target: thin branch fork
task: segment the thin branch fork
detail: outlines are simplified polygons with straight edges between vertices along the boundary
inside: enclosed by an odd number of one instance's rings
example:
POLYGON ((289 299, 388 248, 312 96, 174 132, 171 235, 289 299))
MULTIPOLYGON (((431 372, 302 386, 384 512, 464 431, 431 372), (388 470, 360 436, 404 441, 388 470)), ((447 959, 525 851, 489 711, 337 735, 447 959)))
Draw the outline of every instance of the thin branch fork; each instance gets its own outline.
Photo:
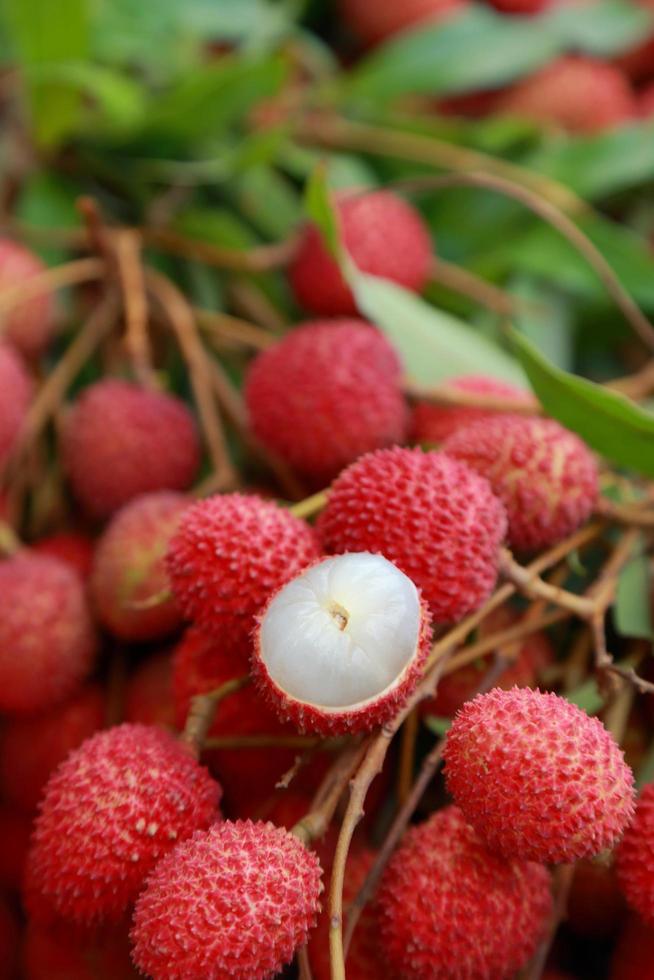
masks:
POLYGON ((198 758, 204 745, 207 734, 213 722, 216 712, 221 701, 240 690, 251 683, 251 675, 247 674, 231 680, 212 691, 194 697, 191 702, 184 729, 180 737, 181 742, 188 746, 189 750, 198 758))
POLYGON ((144 272, 141 259, 141 240, 138 232, 131 229, 119 229, 111 233, 110 240, 113 246, 117 271, 123 296, 126 324, 126 345, 135 376, 141 384, 152 387, 156 384, 152 361, 152 355, 147 327, 148 311, 144 272))
POLYGON ((593 599, 576 595, 560 587, 552 585, 546 582, 536 573, 525 568, 516 562, 510 552, 506 549, 502 549, 500 557, 500 569, 504 576, 524 593, 533 599, 540 599, 561 607, 583 619, 589 620, 595 614, 596 604, 593 599))

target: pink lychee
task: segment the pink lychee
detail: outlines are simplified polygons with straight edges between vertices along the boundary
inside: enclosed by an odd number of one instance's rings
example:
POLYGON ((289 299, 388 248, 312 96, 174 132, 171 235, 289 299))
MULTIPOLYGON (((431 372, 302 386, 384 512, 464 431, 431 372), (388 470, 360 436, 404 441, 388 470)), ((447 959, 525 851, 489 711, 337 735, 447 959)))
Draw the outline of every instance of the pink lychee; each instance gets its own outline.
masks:
MULTIPOLYGON (((43 292, 17 305, 10 311, 2 316, 3 323, 0 327, 0 335, 4 335, 26 358, 36 357, 45 350, 53 336, 55 327, 53 302, 51 293, 43 292)), ((0 238, 0 291, 23 283, 27 283, 31 278, 44 272, 46 268, 42 261, 32 252, 21 244, 7 238, 0 238)))

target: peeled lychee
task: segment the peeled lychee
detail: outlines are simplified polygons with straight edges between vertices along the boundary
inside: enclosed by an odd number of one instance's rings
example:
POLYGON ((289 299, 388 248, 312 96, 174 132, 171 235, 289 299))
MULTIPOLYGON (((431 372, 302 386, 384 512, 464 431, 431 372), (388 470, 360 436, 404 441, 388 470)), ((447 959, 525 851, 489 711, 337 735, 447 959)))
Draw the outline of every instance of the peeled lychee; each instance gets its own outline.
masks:
MULTIPOLYGON (((439 444, 449 437, 453 432, 479 419, 498 414, 490 410, 464 406, 460 407, 434 404, 427 402, 418 402, 413 409, 411 424, 411 441, 428 444, 439 444)), ((450 379, 445 382, 447 386, 465 393, 506 398, 528 402, 531 396, 523 389, 489 376, 481 375, 468 375, 450 379)))
POLYGON ((504 504, 508 518, 508 541, 516 550, 529 551, 552 546, 577 529, 592 513, 598 494, 598 468, 594 456, 580 438, 553 420, 505 415, 483 419, 455 432, 445 443, 443 449, 449 455, 463 462, 488 480, 494 492, 504 504))
POLYGON ((457 461, 443 454, 396 447, 366 455, 342 472, 329 491, 327 505, 316 525, 325 550, 333 553, 371 551, 381 553, 414 581, 428 605, 435 623, 454 622, 480 606, 490 595, 497 578, 499 547, 505 535, 506 519, 502 505, 491 491, 488 482, 457 461))
POLYGON ((56 767, 75 749, 104 726, 106 718, 105 694, 98 684, 89 684, 62 703, 39 714, 10 721, 0 733, 0 787, 6 799, 30 813, 36 808, 48 779, 56 767))
POLYGON ((172 688, 172 657, 168 650, 150 656, 139 664, 127 682, 125 696, 124 721, 150 725, 160 725, 171 730, 175 730, 175 709, 172 688))
POLYGON ((319 549, 314 532, 307 524, 273 502, 235 493, 210 497, 189 507, 182 516, 178 530, 170 542, 166 563, 173 591, 183 614, 231 651, 236 659, 246 663, 251 649, 251 635, 256 614, 262 609, 272 593, 318 557, 319 549))
POLYGON ((90 574, 93 560, 94 542, 87 535, 72 531, 63 531, 46 536, 30 544, 30 548, 37 553, 54 557, 67 564, 75 570, 83 581, 87 580, 90 574))
MULTIPOLYGON (((44 351, 51 339, 55 328, 53 303, 51 293, 43 292, 17 305, 8 313, 0 315, 0 336, 4 336, 27 358, 36 357, 44 351)), ((31 251, 14 241, 6 238, 0 238, 0 291, 28 281, 32 277, 44 272, 46 268, 40 259, 31 251)))
POLYGON ((99 934, 82 934, 80 930, 60 922, 49 927, 37 922, 29 922, 25 936, 23 957, 25 980, 137 980, 138 975, 131 962, 127 927, 123 925, 102 930, 99 934))
POLYGON ((469 980, 473 978, 511 978, 532 956, 545 932, 552 905, 548 871, 540 865, 516 858, 504 859, 488 851, 456 807, 448 807, 436 813, 425 823, 409 830, 387 866, 379 885, 377 900, 381 953, 390 975, 407 980, 469 980))
POLYGON ((32 394, 32 382, 19 356, 10 345, 0 342, 0 471, 4 466, 16 443, 32 394))
POLYGON ((259 355, 249 370, 245 391, 251 427, 260 441, 315 485, 325 485, 345 466, 362 454, 404 440, 407 420, 407 411, 400 385, 400 363, 391 345, 379 331, 361 320, 312 321, 294 330, 275 345, 259 355))
POLYGON ((290 833, 269 823, 239 822, 218 824, 183 843, 155 866, 136 905, 131 933, 134 963, 153 980, 267 980, 292 959, 297 948, 305 943, 320 909, 321 871, 317 857, 290 833))
POLYGON ((630 906, 650 925, 654 925, 654 782, 645 786, 640 793, 634 818, 625 833, 617 853, 617 869, 619 885, 630 906))
POLYGON ((502 855, 552 863, 572 861, 597 854, 615 845, 633 814, 633 776, 618 745, 600 721, 558 695, 524 688, 505 691, 497 688, 464 704, 448 732, 444 754, 447 789, 488 847, 502 855))
POLYGON ((76 496, 87 512, 95 518, 106 518, 137 495, 158 490, 185 490, 191 485, 199 466, 200 448, 195 423, 186 405, 176 397, 120 380, 111 379, 100 381, 86 388, 71 409, 64 428, 62 448, 64 465, 76 496))
POLYGON ((340 8, 343 19, 348 26, 364 43, 372 45, 385 40, 401 32, 426 22, 437 23, 444 21, 467 6, 467 0, 405 0, 401 3, 394 2, 372 3, 368 0, 340 0, 340 8))
POLYGON ((312 566, 276 592, 260 618, 252 668, 260 692, 269 699, 282 719, 290 721, 301 730, 326 734, 366 731, 388 720, 406 700, 418 682, 428 652, 431 635, 429 617, 414 583, 390 561, 378 554, 360 553, 328 558, 312 566))
POLYGON ((43 797, 28 859, 27 888, 28 906, 33 913, 45 906, 67 921, 81 925, 120 920, 141 889, 146 874, 169 850, 196 830, 206 828, 219 818, 220 787, 181 744, 161 728, 125 724, 94 735, 75 750, 50 778, 43 797))
POLYGON ((36 712, 49 708, 72 693, 91 669, 96 647, 96 636, 87 606, 82 583, 75 572, 57 559, 20 551, 15 556, 0 562, 0 709, 12 713, 36 712))
MULTIPOLYGON (((388 191, 374 191, 363 193, 350 192, 340 193, 335 208, 344 247, 358 269, 366 273, 388 279, 414 292, 420 292, 428 281, 431 256, 431 242, 429 231, 418 211, 398 196, 388 191)), ((289 270, 290 281, 298 303, 312 313, 328 316, 347 316, 355 314, 357 309, 355 299, 336 262, 328 252, 316 227, 307 225, 289 270)))
POLYGON ((516 83, 498 102, 498 111, 557 126, 571 133, 591 133, 609 129, 627 121, 636 114, 635 98, 626 78, 618 68, 608 63, 581 56, 564 56, 532 75, 516 83))
POLYGON ((181 515, 190 503, 184 495, 167 491, 159 491, 134 498, 116 513, 97 544, 89 587, 92 603, 98 619, 103 626, 121 639, 139 641, 161 639, 181 624, 181 613, 172 597, 156 601, 170 589, 164 559, 170 540, 178 526, 181 515))

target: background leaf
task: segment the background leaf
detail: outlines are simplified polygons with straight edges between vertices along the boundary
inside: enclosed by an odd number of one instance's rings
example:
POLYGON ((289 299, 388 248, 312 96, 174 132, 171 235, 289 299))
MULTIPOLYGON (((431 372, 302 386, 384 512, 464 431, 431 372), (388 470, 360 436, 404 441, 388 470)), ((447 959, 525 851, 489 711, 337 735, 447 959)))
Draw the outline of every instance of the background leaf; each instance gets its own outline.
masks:
POLYGON ((653 635, 651 608, 652 602, 652 589, 649 557, 643 553, 642 538, 635 550, 634 557, 625 565, 619 576, 615 602, 613 608, 614 619, 617 630, 624 636, 651 639, 653 635))

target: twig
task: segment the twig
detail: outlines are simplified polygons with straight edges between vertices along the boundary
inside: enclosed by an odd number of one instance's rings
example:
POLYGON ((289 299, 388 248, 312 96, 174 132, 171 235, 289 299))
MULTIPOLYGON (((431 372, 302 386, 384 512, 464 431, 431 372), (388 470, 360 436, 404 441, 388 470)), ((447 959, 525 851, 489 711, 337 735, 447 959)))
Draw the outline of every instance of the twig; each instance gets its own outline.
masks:
POLYGON ((17 535, 11 526, 4 521, 0 521, 0 558, 5 558, 10 557, 14 554, 19 551, 22 546, 21 542, 17 535))
POLYGON ((502 630, 484 637, 464 648, 449 660, 444 670, 444 675, 448 675, 494 650, 498 648, 513 644, 531 634, 563 621, 571 616, 569 610, 555 609, 532 619, 525 617, 514 625, 502 630))
POLYGON ((193 312, 196 319, 200 326, 214 337, 223 340, 232 341, 238 344, 260 351, 265 350, 276 343, 276 338, 269 332, 246 320, 225 313, 210 311, 194 307, 193 312))
POLYGON ((464 267, 447 262, 439 257, 434 257, 431 264, 431 277, 432 281, 472 300, 477 304, 484 307, 501 316, 509 317, 517 313, 521 307, 527 305, 500 288, 482 279, 464 267))
POLYGON ((415 399, 449 407, 477 408, 489 411, 503 412, 531 416, 542 414, 542 409, 536 398, 527 396, 523 399, 512 398, 468 392, 445 384, 427 387, 405 380, 404 387, 406 394, 415 399))
POLYGON ((311 969, 308 951, 308 947, 306 944, 299 948, 296 955, 297 959, 299 980, 313 980, 313 975, 311 969))
POLYGON ((325 506, 327 502, 327 491, 321 491, 305 499, 300 501, 289 508, 290 512, 297 517, 306 519, 313 516, 321 511, 325 506))
MULTIPOLYGON (((606 648, 604 621, 606 613, 614 598, 620 572, 630 558, 639 536, 640 532, 637 528, 631 528, 622 535, 618 544, 603 567, 599 575, 587 593, 594 605, 589 619, 594 641, 596 667, 601 671, 612 667, 612 658, 606 648)), ((611 672, 617 674, 621 672, 612 668, 611 672)))
POLYGON ((652 506, 650 500, 639 501, 632 504, 617 503, 605 497, 600 497, 596 507, 596 513, 600 516, 618 523, 641 528, 654 528, 654 511, 645 509, 648 505, 652 506))
POLYGON ((294 237, 282 242, 269 245, 262 245, 247 249, 235 249, 189 238, 169 229, 145 227, 141 229, 144 242, 149 245, 175 255, 200 261, 209 265, 238 272, 264 272, 284 267, 290 260, 296 248, 296 241, 294 237))
POLYGON ((243 312, 247 318, 253 320, 275 334, 280 334, 287 328, 287 322, 285 318, 262 290, 252 282, 240 279, 231 281, 229 290, 231 301, 236 309, 243 312))
POLYGON ((416 709, 408 716, 402 728, 402 735, 400 747, 400 755, 397 785, 397 793, 400 804, 405 802, 410 792, 413 779, 413 772, 415 764, 415 754, 420 722, 416 709))
POLYGON ((530 598, 541 599, 558 606, 584 619, 590 619, 595 612, 596 606, 594 600, 584 597, 578 596, 560 587, 551 585, 532 572, 517 563, 507 549, 501 549, 500 567, 504 576, 530 598))
POLYGON ((194 755, 199 756, 204 745, 204 741, 213 722, 217 708, 221 701, 232 694, 240 690, 251 682, 251 678, 249 674, 232 679, 214 690, 192 698, 183 733, 179 736, 181 741, 186 744, 194 755))
POLYGON ((130 229, 120 229, 112 234, 116 264, 123 295, 126 324, 126 345, 136 379, 142 384, 151 387, 155 382, 150 345, 147 328, 148 311, 144 277, 140 254, 141 246, 138 234, 130 229))
POLYGON ((100 279, 105 274, 106 264, 102 259, 91 257, 76 260, 47 270, 32 276, 0 291, 0 336, 4 328, 4 316, 16 307, 38 296, 69 286, 100 279))
POLYGON ((366 752, 369 741, 363 742, 359 739, 354 739, 335 761, 326 775, 313 800, 310 812, 292 828, 292 833, 305 843, 309 843, 323 836, 331 821, 341 798, 353 774, 359 766, 366 752))

